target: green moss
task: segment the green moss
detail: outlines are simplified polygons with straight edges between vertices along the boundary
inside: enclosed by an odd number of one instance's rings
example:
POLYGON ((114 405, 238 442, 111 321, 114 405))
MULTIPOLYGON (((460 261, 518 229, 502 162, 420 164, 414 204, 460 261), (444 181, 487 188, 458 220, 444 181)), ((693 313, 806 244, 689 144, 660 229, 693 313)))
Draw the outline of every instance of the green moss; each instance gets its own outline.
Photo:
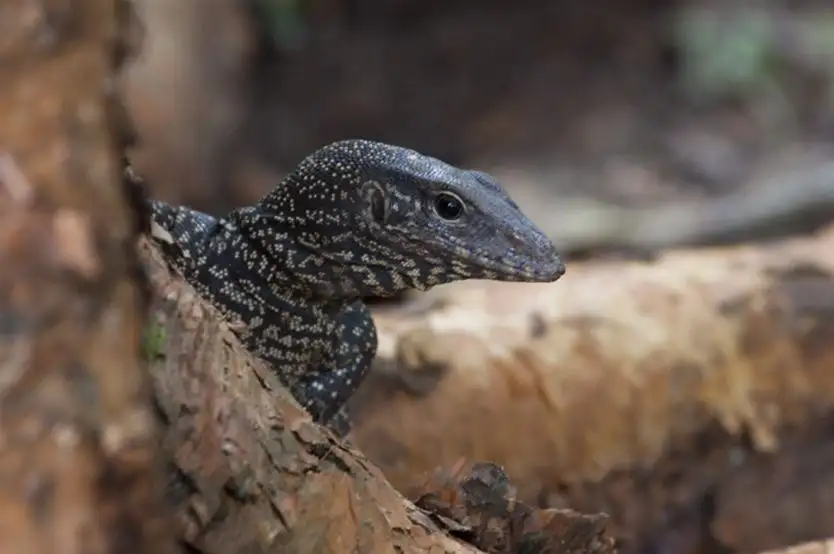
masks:
POLYGON ((166 335, 164 327, 160 322, 151 321, 145 328, 142 335, 142 354, 147 361, 157 361, 165 358, 166 335))

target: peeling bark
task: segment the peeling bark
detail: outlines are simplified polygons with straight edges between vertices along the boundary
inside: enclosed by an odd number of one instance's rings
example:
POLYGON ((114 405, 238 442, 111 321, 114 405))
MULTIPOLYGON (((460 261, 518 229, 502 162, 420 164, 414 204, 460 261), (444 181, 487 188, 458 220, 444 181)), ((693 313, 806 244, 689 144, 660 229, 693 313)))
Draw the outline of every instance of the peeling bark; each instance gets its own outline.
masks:
POLYGON ((165 517, 156 430, 148 405, 150 389, 140 360, 139 339, 146 307, 136 272, 135 227, 119 182, 119 150, 113 99, 107 93, 114 85, 121 14, 115 0, 79 0, 71 3, 13 1, 2 4, 4 34, 0 40, 0 307, 0 482, 0 551, 20 554, 66 552, 105 553, 173 553, 173 543, 165 517))

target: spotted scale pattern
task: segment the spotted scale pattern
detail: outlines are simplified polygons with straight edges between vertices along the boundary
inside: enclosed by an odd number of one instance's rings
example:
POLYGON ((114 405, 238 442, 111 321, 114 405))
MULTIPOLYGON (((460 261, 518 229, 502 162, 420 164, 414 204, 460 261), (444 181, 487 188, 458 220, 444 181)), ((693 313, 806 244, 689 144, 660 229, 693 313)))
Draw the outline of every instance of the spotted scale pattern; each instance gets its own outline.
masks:
POLYGON ((345 140, 328 145, 306 158, 282 183, 253 206, 237 209, 220 219, 183 207, 151 201, 151 236, 169 264, 234 323, 243 344, 273 367, 282 381, 317 422, 344 425, 342 408, 363 380, 376 353, 378 336, 363 297, 389 296, 408 288, 425 289, 452 281, 474 278, 514 281, 554 281, 564 273, 564 266, 550 240, 524 215, 499 184, 485 173, 457 168, 408 149, 365 140, 345 140), (438 199, 451 197, 460 202, 460 214, 450 219, 437 209, 438 199))

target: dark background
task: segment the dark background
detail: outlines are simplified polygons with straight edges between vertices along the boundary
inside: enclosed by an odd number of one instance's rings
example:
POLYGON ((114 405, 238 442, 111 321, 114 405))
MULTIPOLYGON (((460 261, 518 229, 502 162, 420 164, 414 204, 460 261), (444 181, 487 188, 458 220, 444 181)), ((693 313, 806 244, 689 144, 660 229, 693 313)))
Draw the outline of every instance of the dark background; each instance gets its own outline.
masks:
MULTIPOLYGON (((570 251, 585 249, 576 236, 595 232, 591 215, 576 229, 588 202, 621 206, 662 207, 671 202, 713 200, 711 211, 730 193, 755 206, 760 182, 784 182, 776 189, 793 190, 795 182, 830 159, 834 129, 834 14, 829 2, 669 0, 578 1, 486 0, 312 0, 308 1, 146 0, 140 3, 146 46, 129 79, 135 118, 143 140, 136 158, 140 170, 154 178, 186 179, 200 184, 185 202, 216 213, 258 198, 304 156, 327 142, 348 137, 372 138, 407 146, 461 165, 493 171, 534 218, 570 251)), ((830 218, 827 200, 812 217, 769 218, 741 238, 811 230, 830 218)), ((702 231, 675 241, 683 244, 714 241, 702 231)), ((605 247, 609 239, 593 238, 592 248, 605 247)))

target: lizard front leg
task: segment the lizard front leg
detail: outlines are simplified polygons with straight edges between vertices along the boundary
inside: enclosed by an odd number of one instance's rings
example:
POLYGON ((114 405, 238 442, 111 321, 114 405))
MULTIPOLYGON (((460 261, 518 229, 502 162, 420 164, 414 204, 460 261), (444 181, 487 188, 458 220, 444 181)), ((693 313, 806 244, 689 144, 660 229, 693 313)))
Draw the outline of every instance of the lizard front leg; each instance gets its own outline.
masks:
POLYGON ((346 434, 349 429, 346 414, 342 408, 362 383, 370 368, 377 351, 377 338, 376 329, 370 312, 363 302, 355 301, 342 310, 337 317, 336 327, 333 338, 332 355, 323 361, 322 369, 312 373, 294 387, 293 394, 300 399, 317 423, 328 425, 340 434, 346 434))

